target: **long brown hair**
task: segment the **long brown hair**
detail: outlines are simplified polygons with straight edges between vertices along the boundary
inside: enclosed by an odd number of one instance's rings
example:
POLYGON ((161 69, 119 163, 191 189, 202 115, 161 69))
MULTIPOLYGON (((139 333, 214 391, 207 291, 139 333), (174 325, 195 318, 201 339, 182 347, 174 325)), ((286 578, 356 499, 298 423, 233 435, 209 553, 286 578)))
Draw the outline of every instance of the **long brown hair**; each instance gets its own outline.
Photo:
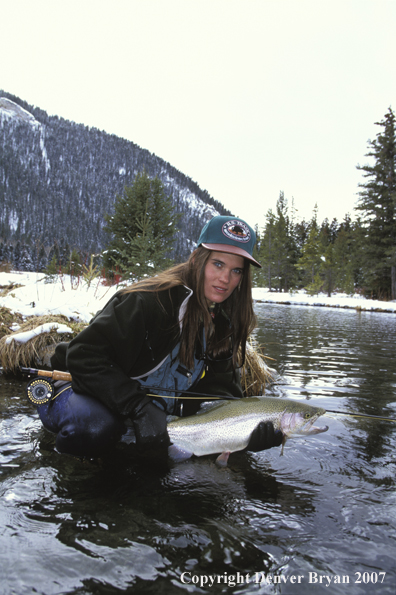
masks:
POLYGON ((234 368, 244 364, 246 342, 256 323, 252 300, 250 265, 247 259, 244 259, 244 268, 240 283, 228 299, 217 306, 221 313, 217 315, 214 325, 204 292, 205 268, 212 252, 201 246, 196 249, 190 256, 187 262, 175 266, 151 278, 142 280, 125 289, 122 293, 139 292, 153 292, 158 293, 179 285, 184 285, 193 290, 193 294, 189 299, 183 321, 179 355, 180 362, 189 369, 193 369, 196 342, 203 324, 205 329, 207 344, 206 353, 215 360, 231 354, 234 368))

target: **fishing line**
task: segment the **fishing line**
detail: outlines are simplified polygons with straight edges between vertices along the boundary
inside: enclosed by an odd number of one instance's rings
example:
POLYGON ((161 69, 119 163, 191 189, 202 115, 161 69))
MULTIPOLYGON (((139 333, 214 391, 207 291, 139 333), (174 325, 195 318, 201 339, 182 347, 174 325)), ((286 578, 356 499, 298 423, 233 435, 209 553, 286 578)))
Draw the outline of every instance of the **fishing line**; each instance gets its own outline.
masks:
POLYGON ((332 413, 354 417, 362 417, 371 419, 375 419, 384 421, 388 421, 396 423, 396 419, 379 416, 371 414, 356 413, 352 413, 343 411, 338 411, 326 409, 326 413, 332 413))
MULTIPOLYGON (((208 399, 208 398, 216 400, 240 400, 240 397, 237 397, 229 395, 217 395, 206 393, 201 393, 188 390, 180 390, 170 389, 163 387, 159 387, 145 386, 143 387, 153 391, 157 390, 167 392, 175 392, 188 396, 183 396, 183 399, 208 399)), ((171 396, 167 396, 155 394, 148 394, 148 396, 156 397, 171 398, 177 399, 181 397, 171 396)))
MULTIPOLYGON (((199 396, 183 396, 183 400, 187 399, 196 400, 208 400, 208 398, 212 399, 213 400, 239 400, 239 398, 237 397, 231 397, 206 395, 202 396, 202 394, 199 396)), ((169 396, 147 393, 147 396, 152 397, 158 397, 166 399, 178 399, 181 397, 167 395, 169 396)))

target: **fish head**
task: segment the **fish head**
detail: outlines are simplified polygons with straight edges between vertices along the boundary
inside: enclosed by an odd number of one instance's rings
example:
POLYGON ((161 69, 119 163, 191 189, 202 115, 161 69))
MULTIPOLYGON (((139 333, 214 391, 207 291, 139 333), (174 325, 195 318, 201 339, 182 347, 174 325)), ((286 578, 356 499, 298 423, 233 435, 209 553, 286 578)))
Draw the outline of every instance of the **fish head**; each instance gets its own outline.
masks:
POLYGON ((281 430, 284 435, 289 438, 296 435, 308 436, 328 431, 328 426, 315 426, 314 424, 320 416, 326 413, 325 409, 308 406, 301 408, 301 402, 296 410, 284 412, 281 419, 281 430))

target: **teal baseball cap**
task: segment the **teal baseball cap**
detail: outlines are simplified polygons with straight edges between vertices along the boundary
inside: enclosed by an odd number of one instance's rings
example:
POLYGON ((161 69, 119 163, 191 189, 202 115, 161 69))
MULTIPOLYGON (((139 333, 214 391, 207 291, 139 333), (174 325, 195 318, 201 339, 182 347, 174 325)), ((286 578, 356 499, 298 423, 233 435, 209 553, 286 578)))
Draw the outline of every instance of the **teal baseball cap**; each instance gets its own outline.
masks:
POLYGON ((244 221, 238 218, 233 218, 229 216, 216 216, 209 220, 202 230, 197 243, 198 246, 202 246, 210 250, 235 254, 246 259, 255 266, 261 268, 261 265, 254 259, 252 255, 256 240, 256 235, 253 229, 244 221))

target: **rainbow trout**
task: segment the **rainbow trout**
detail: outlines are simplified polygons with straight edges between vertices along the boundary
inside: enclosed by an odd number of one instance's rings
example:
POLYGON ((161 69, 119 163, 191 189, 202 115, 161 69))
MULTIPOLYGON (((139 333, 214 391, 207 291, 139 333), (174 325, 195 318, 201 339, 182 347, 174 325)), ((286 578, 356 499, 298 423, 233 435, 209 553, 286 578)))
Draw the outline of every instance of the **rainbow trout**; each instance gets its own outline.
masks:
POLYGON ((296 435, 308 436, 327 431, 329 426, 318 427, 314 426, 315 421, 325 413, 324 409, 307 405, 296 401, 270 397, 249 397, 237 400, 224 400, 209 404, 196 414, 186 418, 174 418, 168 424, 167 429, 172 444, 169 448, 169 456, 176 461, 187 459, 193 455, 198 456, 221 453, 216 462, 220 465, 226 465, 230 453, 242 450, 247 446, 251 435, 260 422, 272 421, 275 431, 280 430, 284 436, 281 452, 281 456, 287 439, 296 435))

